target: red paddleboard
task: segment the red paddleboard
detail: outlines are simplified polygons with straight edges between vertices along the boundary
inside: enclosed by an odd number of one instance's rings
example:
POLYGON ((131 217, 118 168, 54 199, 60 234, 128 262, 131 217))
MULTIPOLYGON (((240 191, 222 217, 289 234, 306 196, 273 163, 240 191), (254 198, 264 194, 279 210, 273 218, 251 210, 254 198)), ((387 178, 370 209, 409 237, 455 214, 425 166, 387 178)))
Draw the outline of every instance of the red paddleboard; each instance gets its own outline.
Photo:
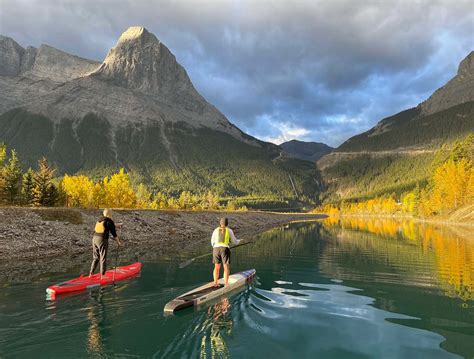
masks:
POLYGON ((138 262, 125 266, 119 267, 106 271, 105 275, 101 280, 100 273, 92 275, 91 277, 82 275, 78 278, 74 279, 50 286, 46 290, 49 299, 54 300, 56 295, 66 293, 81 291, 88 289, 92 289, 118 282, 136 275, 140 273, 142 264, 138 262))

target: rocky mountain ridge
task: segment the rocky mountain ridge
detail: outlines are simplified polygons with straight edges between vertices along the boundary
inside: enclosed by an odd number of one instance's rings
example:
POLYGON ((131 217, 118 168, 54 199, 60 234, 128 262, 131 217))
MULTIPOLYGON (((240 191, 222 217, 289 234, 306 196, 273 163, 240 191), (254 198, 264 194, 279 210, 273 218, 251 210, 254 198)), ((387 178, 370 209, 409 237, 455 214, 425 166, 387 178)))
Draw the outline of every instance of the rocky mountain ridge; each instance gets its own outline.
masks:
POLYGON ((474 51, 471 51, 460 63, 457 74, 448 82, 443 86, 435 91, 428 99, 420 104, 423 115, 427 115, 442 111, 453 106, 471 101, 474 101, 474 51))
POLYGON ((196 91, 183 67, 177 62, 175 56, 152 34, 142 27, 131 27, 121 35, 115 47, 111 49, 103 62, 99 63, 72 55, 43 44, 37 49, 29 47, 25 50, 12 39, 5 37, 0 37, 0 48, 3 52, 0 56, 0 89, 11 96, 0 96, 0 114, 9 110, 20 106, 29 112, 43 115, 58 123, 65 117, 76 121, 91 113, 107 120, 114 127, 131 123, 164 122, 184 122, 193 127, 203 126, 228 133, 242 141, 258 146, 259 142, 246 136, 226 119, 215 107, 211 105, 196 91))
POLYGON ((7 77, 22 76, 29 77, 38 79, 43 78, 58 82, 66 82, 76 78, 85 76, 93 71, 98 67, 100 63, 73 55, 67 53, 45 44, 37 48, 29 45, 26 49, 22 47, 11 38, 0 35, 0 76, 9 76, 7 77))
POLYGON ((81 171, 100 177, 122 168, 133 171, 155 191, 166 190, 174 196, 184 190, 201 192, 212 190, 224 196, 277 196, 284 199, 300 192, 308 198, 318 196, 318 172, 310 163, 281 156, 279 146, 260 141, 244 133, 231 123, 224 115, 197 92, 185 70, 167 47, 143 27, 131 27, 121 35, 102 63, 82 59, 47 46, 24 49, 9 38, 0 37, 0 141, 17 150, 25 168, 34 167, 39 157, 46 156, 58 168, 58 172, 71 174, 81 171))

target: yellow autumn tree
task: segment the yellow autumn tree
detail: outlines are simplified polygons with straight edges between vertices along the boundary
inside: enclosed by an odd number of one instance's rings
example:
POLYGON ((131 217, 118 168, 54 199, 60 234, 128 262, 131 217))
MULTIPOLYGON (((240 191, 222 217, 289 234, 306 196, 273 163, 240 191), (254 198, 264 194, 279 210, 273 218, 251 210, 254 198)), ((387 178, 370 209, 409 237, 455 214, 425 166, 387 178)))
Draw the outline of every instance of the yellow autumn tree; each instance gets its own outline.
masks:
POLYGON ((137 199, 137 203, 136 204, 137 208, 146 209, 152 208, 152 195, 151 193, 145 185, 141 183, 138 186, 136 194, 137 199))
POLYGON ((416 211, 415 210, 417 203, 417 197, 415 193, 413 192, 408 192, 402 196, 401 202, 402 204, 401 208, 403 213, 412 214, 416 211))
POLYGON ((95 184, 93 190, 93 205, 96 209, 100 207, 105 206, 106 196, 105 188, 104 187, 104 182, 106 181, 102 181, 95 184))
POLYGON ((154 197, 154 198, 150 206, 151 209, 163 209, 168 208, 168 198, 164 193, 160 192, 158 192, 154 197))
POLYGON ((467 187, 467 203, 474 203, 474 168, 471 168, 469 172, 469 179, 467 187))
POLYGON ((470 160, 463 158, 458 161, 451 159, 437 168, 434 173, 432 183, 431 202, 434 212, 441 213, 455 209, 467 203, 470 196, 470 185, 472 173, 472 166, 470 160))
POLYGON ((94 205, 94 183, 87 176, 81 175, 75 176, 71 176, 65 175, 62 182, 62 188, 66 195, 66 206, 83 207, 89 207, 94 205))
POLYGON ((119 172, 115 174, 110 178, 104 178, 103 185, 105 194, 105 198, 104 205, 108 207, 117 208, 131 208, 135 207, 137 200, 136 195, 131 185, 129 176, 122 167, 119 172))

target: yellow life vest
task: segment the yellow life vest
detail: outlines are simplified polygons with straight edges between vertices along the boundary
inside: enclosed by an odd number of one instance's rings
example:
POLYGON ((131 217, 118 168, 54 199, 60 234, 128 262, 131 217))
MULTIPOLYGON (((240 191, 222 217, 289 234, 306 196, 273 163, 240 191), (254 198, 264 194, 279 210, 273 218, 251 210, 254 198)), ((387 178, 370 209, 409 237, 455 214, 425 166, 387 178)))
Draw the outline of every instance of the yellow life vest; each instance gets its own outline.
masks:
POLYGON ((227 227, 226 227, 224 236, 223 237, 220 229, 219 227, 219 232, 218 239, 217 243, 226 244, 224 245, 229 245, 230 241, 229 231, 227 227), (222 240, 223 238, 223 242, 222 240))
POLYGON ((98 221, 97 223, 96 221, 95 229, 95 233, 99 234, 103 234, 105 232, 105 228, 104 223, 106 221, 98 221))

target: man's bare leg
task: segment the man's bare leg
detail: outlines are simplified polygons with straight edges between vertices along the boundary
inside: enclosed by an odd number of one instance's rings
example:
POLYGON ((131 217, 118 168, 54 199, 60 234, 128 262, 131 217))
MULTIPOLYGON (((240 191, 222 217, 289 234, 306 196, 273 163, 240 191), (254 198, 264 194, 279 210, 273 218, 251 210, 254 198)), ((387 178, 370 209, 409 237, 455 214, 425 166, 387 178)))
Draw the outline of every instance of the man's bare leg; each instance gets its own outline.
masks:
POLYGON ((229 285, 228 284, 229 275, 230 271, 230 264, 224 264, 224 278, 225 286, 229 285))
POLYGON ((214 286, 217 286, 219 278, 220 270, 221 265, 216 263, 215 263, 213 272, 214 286))

